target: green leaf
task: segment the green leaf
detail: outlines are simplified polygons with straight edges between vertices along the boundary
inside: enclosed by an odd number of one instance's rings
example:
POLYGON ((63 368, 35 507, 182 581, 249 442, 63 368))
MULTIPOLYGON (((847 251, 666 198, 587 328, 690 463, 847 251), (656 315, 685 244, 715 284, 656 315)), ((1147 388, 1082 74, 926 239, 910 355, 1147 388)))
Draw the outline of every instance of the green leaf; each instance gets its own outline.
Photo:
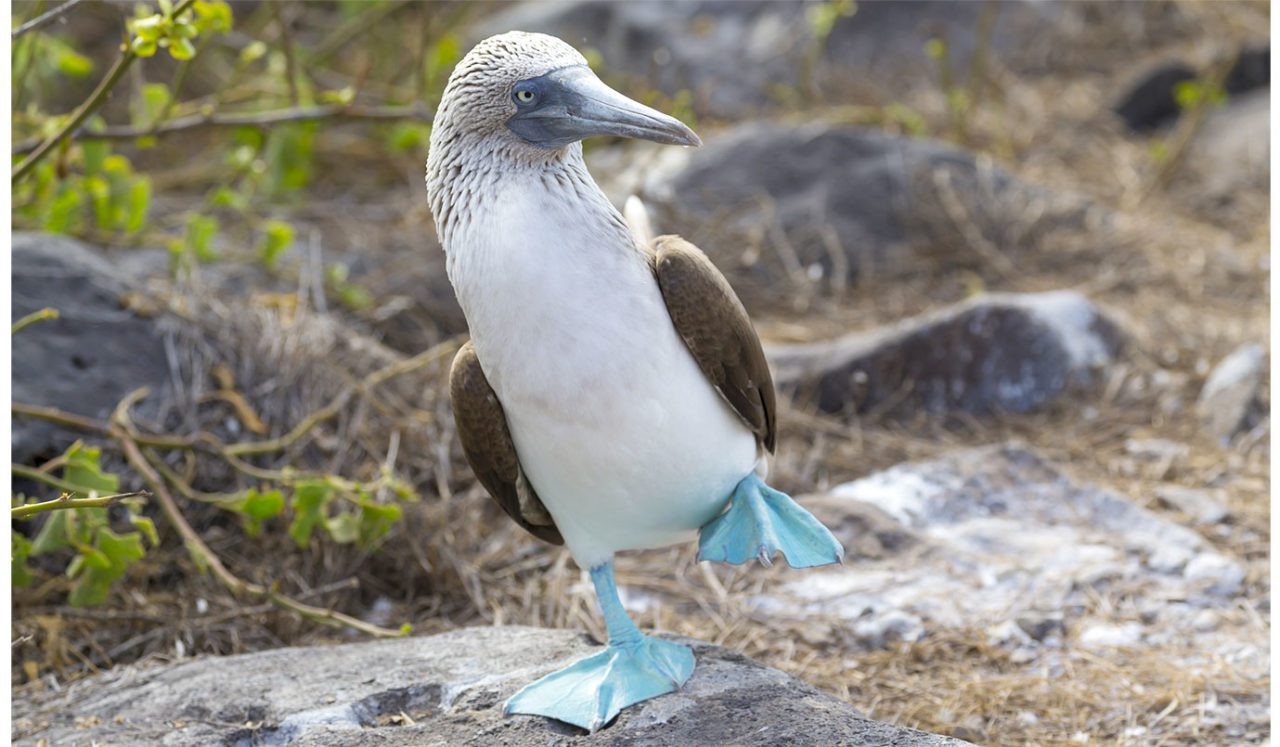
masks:
POLYGON ((106 159, 110 154, 110 146, 107 141, 99 140, 84 140, 79 143, 83 167, 85 174, 90 176, 95 175, 102 170, 106 159))
POLYGON ((228 208, 239 211, 247 209, 249 205, 248 196, 225 185, 220 185, 212 194, 209 199, 210 204, 215 207, 221 207, 228 208))
POLYGON ((157 41, 139 36, 134 39, 131 44, 131 49, 136 56, 146 58, 154 56, 158 49, 157 41))
POLYGON ((82 203, 81 193, 69 179, 63 183, 61 192, 55 197, 50 205, 44 221, 44 229, 52 233, 67 233, 77 224, 82 203))
POLYGON ((128 28, 138 38, 150 41, 158 41, 164 33, 165 19, 159 14, 152 15, 133 19, 128 22, 128 28))
POLYGON ((370 308, 375 304, 375 299, 369 291, 362 287, 347 280, 349 276, 349 269, 344 263, 336 263, 326 268, 326 278, 330 287, 337 296, 340 303, 354 311, 362 311, 370 308))
POLYGON ((93 548, 81 547, 80 563, 73 563, 68 573, 77 579, 67 600, 74 606, 94 606, 105 600, 112 584, 124 576, 129 566, 146 556, 140 533, 134 532, 118 535, 108 528, 103 527, 98 530, 93 548))
MULTIPOLYGON (((112 562, 109 556, 101 550, 92 546, 83 546, 79 548, 81 563, 76 566, 75 573, 87 569, 91 569, 106 570, 111 568, 112 562)), ((70 570, 68 575, 74 575, 70 570)))
POLYGON ((167 85, 158 83, 146 83, 143 87, 134 112, 134 125, 143 128, 153 126, 169 106, 171 99, 171 94, 167 85))
POLYGON ((151 192, 151 186, 150 177, 140 176, 130 184, 126 202, 126 215, 124 228, 128 232, 133 233, 139 231, 145 226, 149 208, 151 192))
POLYGON ((270 268, 275 266, 280 256, 288 250, 294 241, 294 230, 290 224, 279 220, 268 220, 265 225, 263 239, 259 248, 259 255, 264 265, 270 268))
POLYGON ((300 547, 306 547, 309 543, 310 537, 316 524, 325 518, 325 509, 333 497, 334 487, 326 481, 312 480, 298 483, 295 488, 292 504, 294 517, 288 529, 288 533, 300 547))
POLYGON ((429 141, 431 129, 429 125, 412 122, 402 122, 393 127, 387 137, 387 142, 390 148, 397 151, 413 151, 425 148, 429 141))
POLYGON ((211 244, 219 229, 219 221, 212 216, 194 215, 189 219, 186 229, 182 250, 187 252, 201 262, 214 262, 220 257, 211 244))
POLYGON ((24 588, 30 585, 33 579, 27 560, 32 553, 32 543, 27 537, 15 531, 12 535, 11 552, 11 583, 14 588, 24 588))
POLYGON ((196 50, 194 46, 188 38, 180 37, 170 37, 171 41, 169 48, 171 56, 176 60, 189 60, 195 56, 196 50))
POLYGON ((107 172, 123 175, 129 175, 133 173, 132 166, 127 158, 118 154, 114 154, 108 156, 104 161, 103 166, 103 170, 107 172))
POLYGON ((263 492, 251 488, 234 506, 235 510, 242 514, 245 519, 245 530, 251 536, 256 536, 260 533, 263 523, 283 512, 285 505, 284 495, 278 490, 263 492))
POLYGON ((80 488, 76 495, 86 498, 92 490, 100 494, 105 495, 119 492, 119 480, 117 476, 103 472, 100 465, 101 448, 84 446, 81 442, 75 442, 64 455, 65 464, 62 470, 62 479, 80 488))
POLYGON ((159 537, 153 520, 148 517, 130 514, 129 519, 131 524, 134 528, 139 530, 153 548, 159 545, 159 537))
POLYGON ((142 542, 142 536, 136 532, 131 532, 119 535, 106 528, 99 530, 98 537, 98 548, 111 559, 113 564, 135 562, 145 556, 145 549, 142 542))
POLYGON ((74 511, 60 510, 51 513, 47 518, 33 541, 30 554, 37 555, 55 551, 69 546, 73 530, 74 511))
POLYGON ((354 311, 363 311, 373 307, 375 300, 371 292, 360 286, 353 284, 345 284, 337 289, 338 293, 338 300, 345 306, 354 311))
POLYGON ((445 33, 432 45, 429 53, 426 57, 425 65, 426 81, 431 82, 442 80, 461 58, 461 43, 459 37, 452 33, 445 33))
POLYGON ((354 99, 355 95, 355 90, 353 86, 348 86, 341 89, 333 90, 328 90, 320 92, 319 99, 321 103, 346 105, 351 103, 354 99))
POLYGON ((94 69, 94 62, 89 58, 84 56, 65 46, 60 46, 56 52, 55 64, 59 72, 72 77, 84 77, 92 73, 94 69))
POLYGON ((399 506, 392 504, 377 504, 362 498, 359 529, 359 545, 365 549, 370 549, 374 544, 388 533, 396 522, 401 518, 402 512, 399 506))
POLYGON ((107 180, 99 176, 93 176, 85 178, 84 183, 86 190, 90 195, 92 200, 96 224, 103 230, 110 230, 113 220, 111 205, 111 189, 107 180))
POLYGON ((354 512, 344 512, 325 521, 325 527, 334 541, 344 544, 355 542, 360 538, 360 515, 354 512))
POLYGON ((200 32, 208 31, 216 33, 224 33, 231 30, 233 23, 233 14, 231 6, 222 0, 209 1, 205 0, 197 0, 193 6, 196 16, 195 26, 200 32))
POLYGON ((266 189, 268 194, 278 197, 301 189, 308 184, 311 174, 313 147, 313 137, 316 127, 314 122, 274 127, 268 135, 260 157, 268 167, 266 189))
POLYGON ((242 49, 240 55, 240 60, 242 64, 248 64, 262 58, 267 53, 268 49, 267 45, 263 42, 255 40, 242 49))

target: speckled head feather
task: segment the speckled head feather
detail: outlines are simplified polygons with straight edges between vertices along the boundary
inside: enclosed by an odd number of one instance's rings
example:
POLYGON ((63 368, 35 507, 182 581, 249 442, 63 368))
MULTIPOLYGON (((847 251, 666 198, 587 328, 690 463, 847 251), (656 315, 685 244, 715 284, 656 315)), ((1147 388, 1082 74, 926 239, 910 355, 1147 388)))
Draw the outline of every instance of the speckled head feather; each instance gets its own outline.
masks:
POLYGON ((436 126, 442 129, 453 129, 461 132, 489 135, 503 132, 503 123, 517 111, 511 98, 512 88, 518 81, 537 77, 557 69, 587 64, 586 59, 570 45, 555 37, 543 34, 513 31, 484 39, 467 53, 454 69, 447 84, 436 119, 436 126))
POLYGON ((537 77, 561 68, 587 65, 586 59, 574 48, 557 38, 543 34, 513 31, 484 39, 468 52, 452 72, 433 122, 426 176, 429 199, 439 234, 446 234, 456 220, 460 202, 468 201, 492 175, 493 169, 544 165, 564 158, 567 150, 580 152, 580 145, 575 143, 558 150, 539 148, 526 143, 504 126, 516 110, 511 91, 517 82, 537 77))

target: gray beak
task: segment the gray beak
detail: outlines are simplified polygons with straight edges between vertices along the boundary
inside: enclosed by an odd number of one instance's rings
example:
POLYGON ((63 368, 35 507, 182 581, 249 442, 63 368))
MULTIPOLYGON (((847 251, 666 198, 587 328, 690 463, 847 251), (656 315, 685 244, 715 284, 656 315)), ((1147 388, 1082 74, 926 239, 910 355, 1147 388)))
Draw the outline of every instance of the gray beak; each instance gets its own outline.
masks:
POLYGON ((604 135, 643 139, 670 145, 700 146, 702 142, 693 131, 678 120, 630 99, 607 86, 586 66, 571 66, 516 84, 516 92, 532 98, 526 102, 513 93, 518 112, 506 122, 508 128, 530 144, 547 148, 558 148, 591 136, 604 135))

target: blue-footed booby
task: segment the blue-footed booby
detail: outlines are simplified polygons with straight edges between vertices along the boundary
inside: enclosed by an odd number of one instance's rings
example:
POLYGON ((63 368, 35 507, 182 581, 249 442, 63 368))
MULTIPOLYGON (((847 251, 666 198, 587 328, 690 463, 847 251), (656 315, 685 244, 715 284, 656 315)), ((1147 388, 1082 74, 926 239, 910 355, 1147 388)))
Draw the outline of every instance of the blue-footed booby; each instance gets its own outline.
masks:
POLYGON ((506 713, 541 714, 595 731, 631 704, 673 691, 690 678, 695 660, 689 647, 642 634, 623 610, 614 580, 613 555, 621 551, 660 547, 699 537, 699 559, 741 564, 755 558, 767 564, 778 551, 796 568, 842 561, 843 548, 817 519, 762 479, 775 444, 775 395, 769 369, 747 313, 728 283, 701 251, 675 235, 648 239, 632 229, 595 183, 584 163, 581 139, 599 135, 638 138, 674 145, 699 146, 698 135, 677 120, 623 96, 602 82, 573 47, 551 36, 511 31, 482 41, 461 60, 449 79, 433 124, 427 168, 428 197, 453 284, 472 336, 457 354, 451 370, 451 398, 463 450, 479 481, 512 519, 543 541, 566 544, 577 564, 590 573, 609 635, 606 649, 526 686, 505 702, 506 713))

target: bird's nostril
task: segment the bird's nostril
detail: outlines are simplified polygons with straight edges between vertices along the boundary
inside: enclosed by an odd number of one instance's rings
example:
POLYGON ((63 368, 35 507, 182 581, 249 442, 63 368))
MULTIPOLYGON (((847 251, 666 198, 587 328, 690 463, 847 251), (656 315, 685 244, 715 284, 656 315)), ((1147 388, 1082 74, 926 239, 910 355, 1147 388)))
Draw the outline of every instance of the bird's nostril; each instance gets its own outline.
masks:
POLYGON ((80 354, 73 354, 71 358, 71 362, 76 369, 83 370, 90 368, 94 365, 94 361, 80 354))

